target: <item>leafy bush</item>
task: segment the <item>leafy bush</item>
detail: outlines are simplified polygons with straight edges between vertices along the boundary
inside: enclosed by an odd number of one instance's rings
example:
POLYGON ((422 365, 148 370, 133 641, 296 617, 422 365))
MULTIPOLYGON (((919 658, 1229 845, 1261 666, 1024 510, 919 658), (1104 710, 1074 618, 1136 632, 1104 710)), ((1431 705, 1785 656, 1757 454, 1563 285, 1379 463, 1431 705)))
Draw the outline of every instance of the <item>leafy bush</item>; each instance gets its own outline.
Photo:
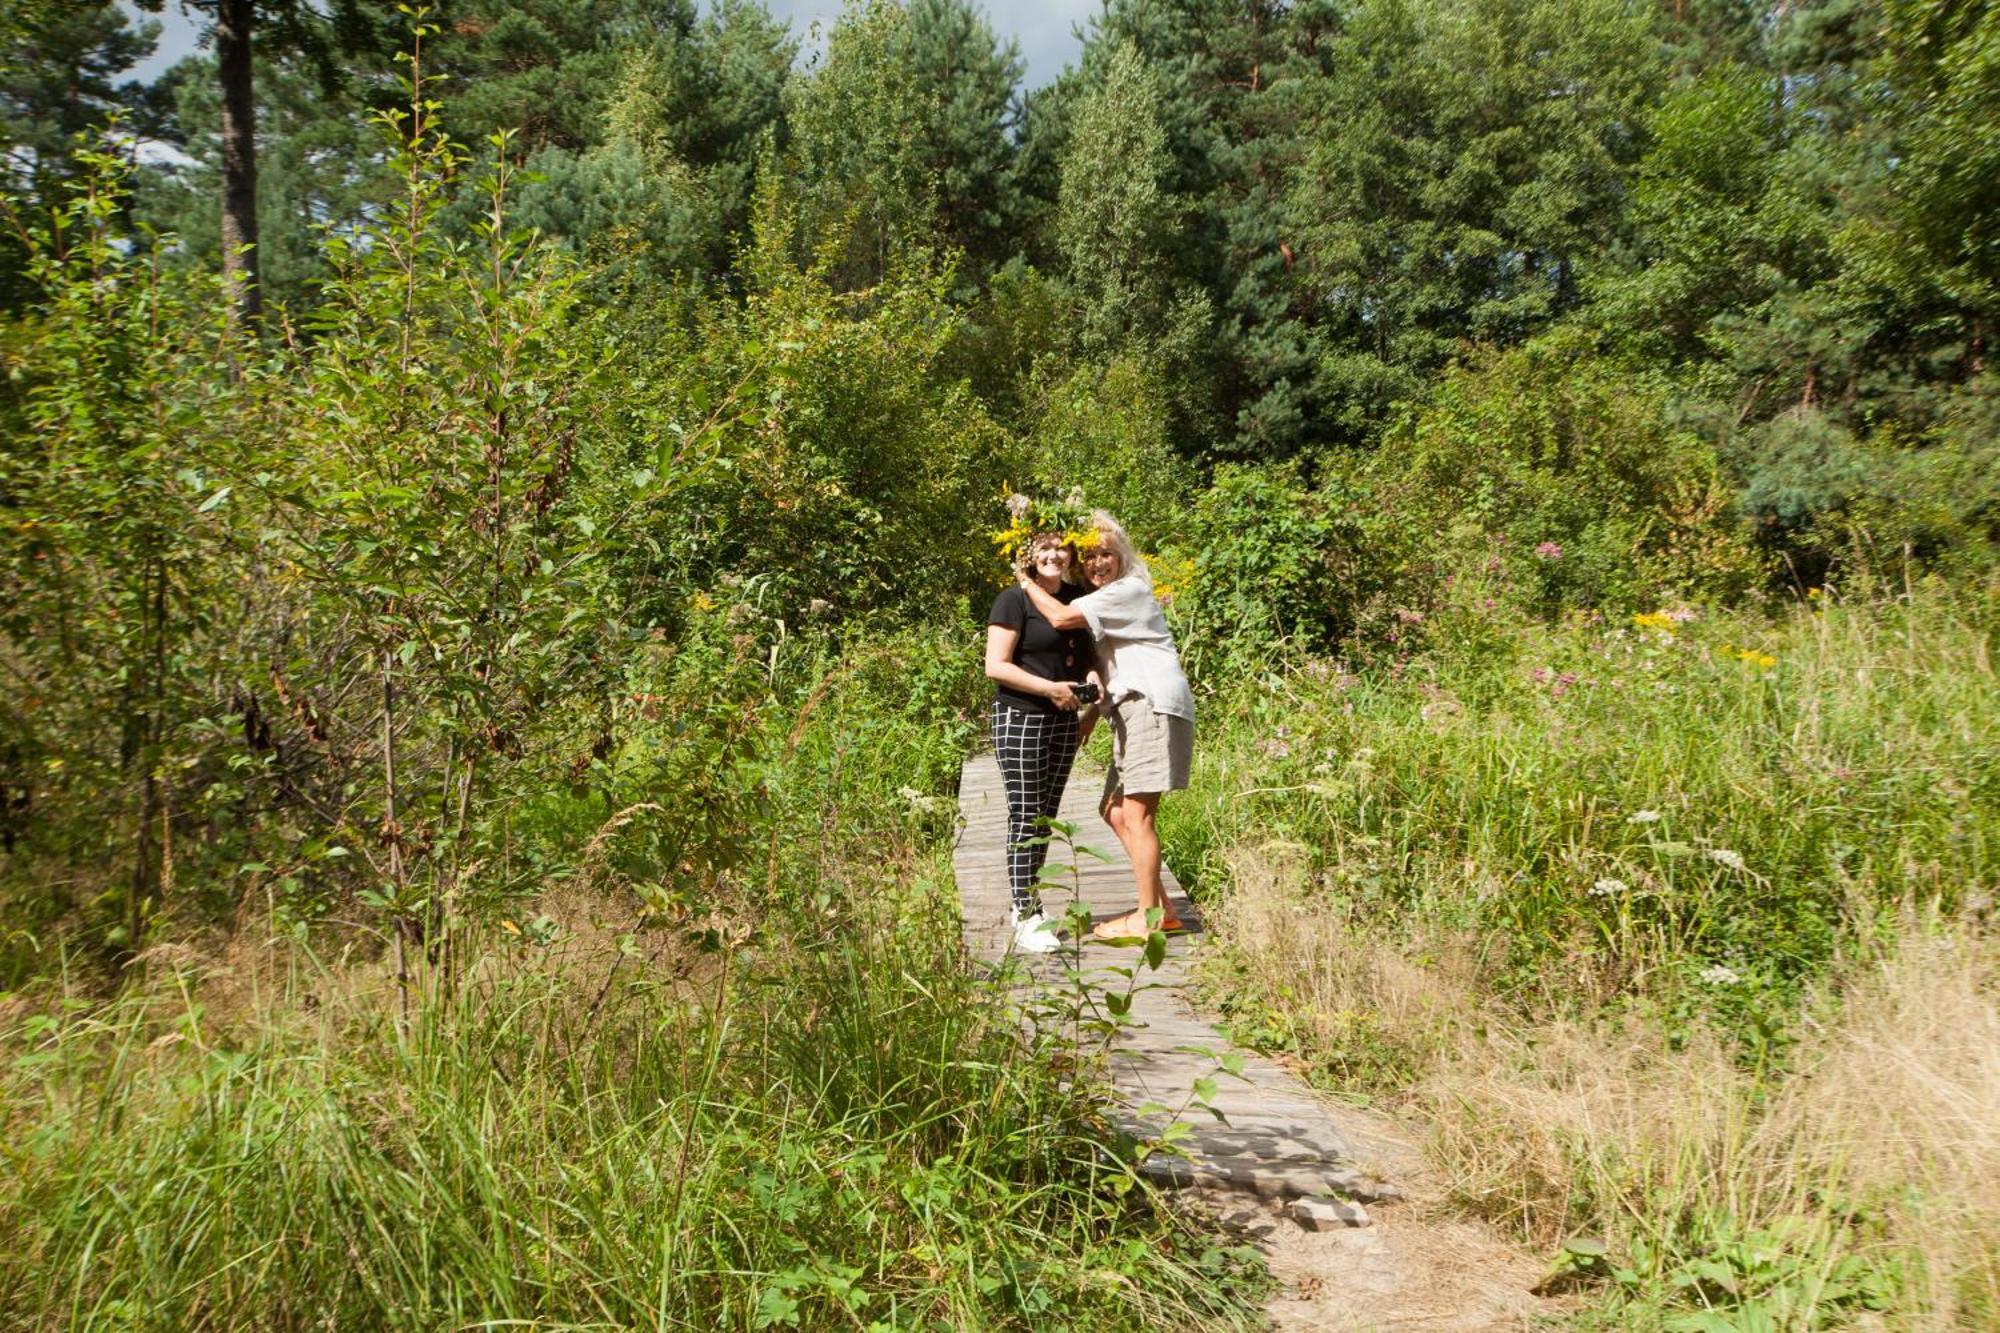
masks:
POLYGON ((1323 496, 1301 487, 1292 468, 1224 465, 1172 530, 1176 550, 1192 559, 1188 590, 1174 599, 1176 626, 1184 627, 1186 656, 1193 672, 1210 677, 1255 668, 1283 644, 1306 651, 1329 649, 1337 636, 1337 613, 1343 592, 1337 573, 1342 518, 1323 496))
POLYGON ((676 429, 703 437, 714 464, 677 510, 662 514, 641 534, 646 550, 627 580, 641 594, 648 580, 715 590, 725 580, 768 588, 774 612, 796 626, 812 611, 845 618, 892 610, 924 616, 989 583, 991 555, 978 519, 1012 469, 1012 445, 963 385, 931 373, 954 328, 944 273, 900 272, 866 294, 832 292, 820 274, 773 264, 746 303, 718 301, 703 308, 693 328, 677 333, 661 361, 663 413, 676 429))
POLYGON ((1529 347, 1485 357, 1447 374, 1428 397, 1406 410, 1377 453, 1341 469, 1365 561, 1353 596, 1353 622, 1364 627, 1389 623, 1395 609, 1422 611, 1437 599, 1450 577, 1483 568, 1497 555, 1507 576, 1506 599, 1545 616, 1576 608, 1641 609, 1673 597, 1729 600, 1753 586, 1760 568, 1735 520, 1732 498, 1713 452, 1695 436, 1667 425, 1665 384, 1633 375, 1554 336, 1529 347), (1484 538, 1467 549, 1465 524, 1484 538))

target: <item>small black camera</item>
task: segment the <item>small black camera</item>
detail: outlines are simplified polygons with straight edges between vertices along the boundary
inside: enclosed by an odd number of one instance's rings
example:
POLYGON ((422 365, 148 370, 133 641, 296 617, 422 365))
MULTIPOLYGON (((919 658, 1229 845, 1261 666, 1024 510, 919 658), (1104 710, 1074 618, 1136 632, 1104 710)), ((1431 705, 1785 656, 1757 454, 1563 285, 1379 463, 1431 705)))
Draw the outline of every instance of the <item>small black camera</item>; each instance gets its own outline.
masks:
POLYGON ((1089 705, 1097 703, 1101 697, 1102 691, 1100 687, 1093 683, 1072 683, 1071 688, 1075 697, 1080 704, 1089 705))

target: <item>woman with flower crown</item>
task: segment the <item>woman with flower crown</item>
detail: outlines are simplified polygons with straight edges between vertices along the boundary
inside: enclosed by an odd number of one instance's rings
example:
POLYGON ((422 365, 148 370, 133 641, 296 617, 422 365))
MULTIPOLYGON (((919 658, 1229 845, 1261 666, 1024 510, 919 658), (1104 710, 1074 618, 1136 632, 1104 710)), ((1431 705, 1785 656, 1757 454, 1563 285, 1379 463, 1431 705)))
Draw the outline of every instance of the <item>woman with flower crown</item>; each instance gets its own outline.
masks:
POLYGON ((1099 810, 1126 850, 1136 878, 1137 909, 1093 926, 1093 936, 1106 941, 1145 936, 1154 928, 1148 913, 1159 909, 1158 928, 1171 931, 1182 926, 1164 892, 1156 817, 1162 794, 1188 786, 1194 721, 1192 693, 1152 585, 1150 574, 1122 526, 1098 509, 1079 538, 1087 594, 1060 599, 1038 581, 1022 580, 1021 592, 1057 633, 1087 630, 1095 645, 1104 696, 1099 708, 1110 718, 1114 733, 1113 758, 1099 810))
POLYGON ((1020 582, 997 595, 988 617, 984 672, 995 684, 991 738, 1008 800, 1007 862, 1015 947, 1029 953, 1050 953, 1060 946, 1055 922, 1045 914, 1036 879, 1047 854, 1049 823, 1057 814, 1078 747, 1089 731, 1075 687, 1087 682, 1095 664, 1089 635, 1076 627, 1057 629, 1026 595, 1030 586, 1059 608, 1083 593, 1071 580, 1076 549, 1060 527, 1035 512, 1026 497, 1014 496, 1009 505, 1013 526, 1000 539, 1016 547, 1015 572, 1020 582))

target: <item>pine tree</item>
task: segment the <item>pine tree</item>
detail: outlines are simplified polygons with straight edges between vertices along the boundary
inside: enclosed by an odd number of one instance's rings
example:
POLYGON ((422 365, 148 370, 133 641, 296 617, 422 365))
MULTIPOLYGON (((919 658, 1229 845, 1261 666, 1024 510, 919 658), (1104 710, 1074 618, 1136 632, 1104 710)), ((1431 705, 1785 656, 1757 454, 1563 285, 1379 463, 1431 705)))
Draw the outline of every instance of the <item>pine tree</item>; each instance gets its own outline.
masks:
POLYGON ((917 0, 908 6, 888 0, 871 0, 847 8, 831 33, 825 62, 811 77, 794 83, 787 103, 793 180, 801 195, 808 232, 818 237, 848 228, 840 281, 865 286, 883 274, 898 249, 949 246, 968 256, 974 274, 984 276, 1011 251, 1012 224, 1017 211, 1010 197, 1014 89, 1022 67, 1012 43, 1002 44, 967 0, 917 0))
POLYGON ((1335 438, 1364 441, 1384 424, 1390 403, 1412 397, 1467 342, 1515 343, 1579 304, 1583 279, 1620 240, 1628 175, 1643 146, 1643 114, 1663 78, 1661 45, 1650 19, 1617 0, 1382 0, 1359 11, 1333 44, 1331 68, 1309 91, 1311 147, 1287 200, 1300 240, 1305 297, 1325 340, 1326 427, 1335 438))

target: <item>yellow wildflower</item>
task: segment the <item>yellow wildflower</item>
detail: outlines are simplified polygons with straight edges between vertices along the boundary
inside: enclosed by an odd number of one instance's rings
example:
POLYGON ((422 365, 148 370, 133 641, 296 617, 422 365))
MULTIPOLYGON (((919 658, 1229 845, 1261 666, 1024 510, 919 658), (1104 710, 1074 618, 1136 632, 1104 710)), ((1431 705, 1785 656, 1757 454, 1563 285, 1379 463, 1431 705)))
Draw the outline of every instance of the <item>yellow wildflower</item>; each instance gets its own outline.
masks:
POLYGON ((1675 637, 1676 631, 1676 623, 1669 615, 1660 612, 1635 614, 1632 619, 1635 626, 1641 629, 1654 630, 1669 638, 1675 637))

